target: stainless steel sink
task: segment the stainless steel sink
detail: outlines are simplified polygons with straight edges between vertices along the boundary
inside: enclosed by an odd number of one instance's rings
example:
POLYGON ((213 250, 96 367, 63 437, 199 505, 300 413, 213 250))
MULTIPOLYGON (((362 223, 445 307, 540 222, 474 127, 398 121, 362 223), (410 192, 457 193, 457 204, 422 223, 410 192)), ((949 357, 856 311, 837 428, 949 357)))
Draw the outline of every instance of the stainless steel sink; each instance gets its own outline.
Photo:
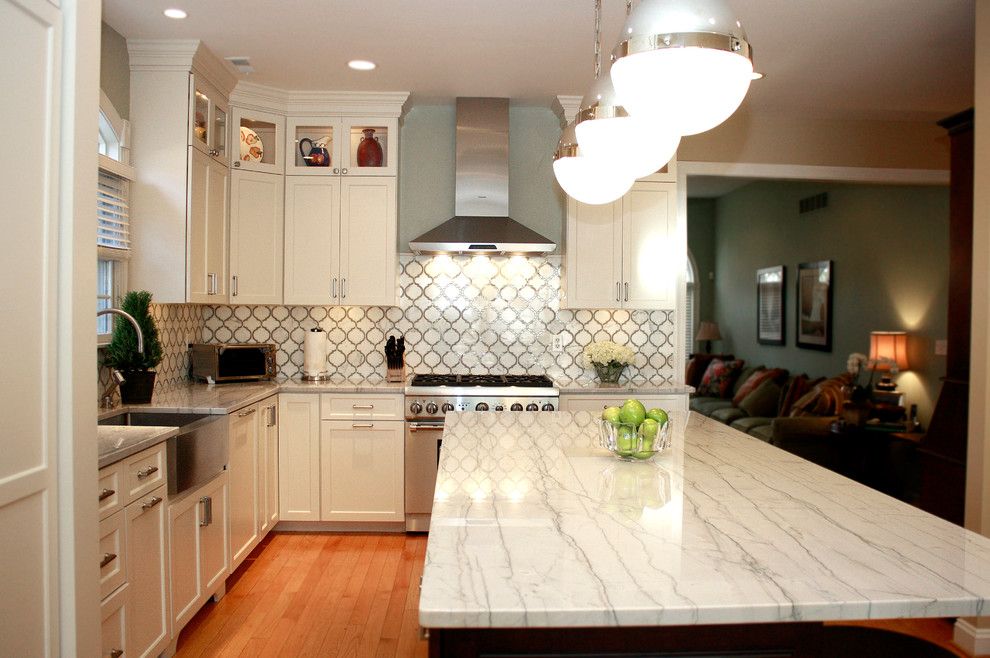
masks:
POLYGON ((224 415, 177 413, 154 411, 129 411, 100 420, 98 424, 107 426, 162 427, 179 427, 178 435, 167 440, 168 492, 171 497, 176 497, 210 480, 225 469, 228 461, 228 417, 224 415))

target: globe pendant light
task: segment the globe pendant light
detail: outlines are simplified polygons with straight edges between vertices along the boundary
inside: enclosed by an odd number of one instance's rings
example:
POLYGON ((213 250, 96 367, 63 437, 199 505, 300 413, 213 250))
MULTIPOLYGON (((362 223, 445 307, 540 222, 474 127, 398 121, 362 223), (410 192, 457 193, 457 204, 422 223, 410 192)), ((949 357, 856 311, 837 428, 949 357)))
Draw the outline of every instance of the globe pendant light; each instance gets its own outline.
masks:
POLYGON ((593 205, 610 203, 626 194, 632 186, 634 180, 625 170, 610 163, 582 156, 575 134, 573 121, 564 130, 559 141, 553 164, 554 174, 561 187, 569 196, 582 203, 593 205))
POLYGON ((692 135, 712 129, 733 114, 746 96, 753 76, 752 51, 742 27, 725 0, 643 0, 628 16, 619 43, 613 51, 612 80, 618 97, 628 113, 634 117, 671 123, 681 135, 692 135))
POLYGON ((583 155, 594 160, 610 163, 614 166, 626 170, 634 180, 655 173, 667 164, 675 154, 680 142, 681 135, 670 125, 629 115, 617 100, 610 76, 607 72, 599 78, 582 101, 577 117, 575 131, 583 155))

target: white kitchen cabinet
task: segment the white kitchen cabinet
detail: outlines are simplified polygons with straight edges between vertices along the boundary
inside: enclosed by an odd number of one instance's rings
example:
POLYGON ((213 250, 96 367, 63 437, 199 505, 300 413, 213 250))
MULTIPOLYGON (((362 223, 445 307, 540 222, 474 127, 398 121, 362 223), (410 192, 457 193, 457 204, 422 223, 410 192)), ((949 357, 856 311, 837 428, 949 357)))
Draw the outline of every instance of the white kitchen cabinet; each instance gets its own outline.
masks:
POLYGON ((188 142, 190 146, 212 158, 225 162, 228 156, 228 122, 229 110, 226 95, 222 93, 202 75, 194 73, 190 77, 190 132, 188 142))
POLYGON ((169 504, 169 514, 171 610, 172 635, 175 636, 213 594, 221 589, 229 572, 227 530, 227 473, 221 473, 210 482, 177 501, 169 504))
POLYGON ((101 657, 106 658, 120 658, 125 656, 127 615, 126 614, 126 605, 129 592, 128 587, 125 585, 103 600, 100 607, 101 617, 101 657))
POLYGON ((674 308, 678 264, 683 260, 675 257, 684 247, 677 244, 676 182, 637 181, 624 197, 610 204, 588 206, 569 198, 566 237, 564 305, 568 308, 616 308, 652 310, 674 308))
POLYGON ((262 538, 272 529, 279 520, 278 490, 279 486, 278 457, 279 430, 278 423, 278 399, 273 397, 261 403, 261 410, 259 432, 260 437, 259 450, 259 514, 260 534, 262 538))
POLYGON ((169 642, 168 605, 168 572, 166 504, 166 485, 161 487, 129 504, 124 510, 127 563, 127 583, 129 594, 127 602, 126 622, 125 656, 133 657, 157 656, 169 642))
POLYGON ((687 412, 688 396, 684 394, 654 395, 646 396, 628 393, 619 395, 612 394, 592 395, 583 394, 579 395, 572 395, 560 394, 560 410, 572 412, 585 411, 595 414, 600 414, 603 409, 610 406, 621 406, 627 400, 631 398, 639 399, 647 409, 657 407, 668 411, 687 412))
POLYGON ((327 114, 322 116, 289 117, 287 121, 285 150, 287 155, 286 173, 292 175, 327 176, 396 176, 398 169, 398 119, 393 117, 365 117, 327 114), (381 148, 383 157, 380 166, 360 166, 357 152, 365 138, 377 141, 381 148), (326 148, 329 161, 324 167, 317 165, 310 150, 311 145, 326 148))
POLYGON ((404 521, 404 423, 399 421, 324 420, 321 429, 321 520, 328 521, 384 522, 404 521))
POLYGON ((259 442, 258 419, 258 404, 231 413, 229 427, 229 453, 228 462, 230 550, 231 571, 235 570, 257 544, 259 539, 258 490, 258 446, 259 442))
POLYGON ((320 396, 315 394, 281 394, 278 401, 278 414, 279 430, 278 449, 279 515, 281 521, 320 521, 320 396))
POLYGON ((233 127, 231 137, 230 161, 232 170, 252 171, 276 174, 282 174, 284 169, 283 133, 286 118, 274 113, 234 106, 231 109, 233 127))
POLYGON ((274 174, 235 170, 231 172, 229 238, 230 302, 240 304, 281 304, 283 291, 283 232, 284 190, 283 177, 274 174))
POLYGON ((285 304, 326 305, 391 306, 396 304, 397 249, 396 180, 391 177, 350 177, 345 179, 288 176, 286 180, 285 227, 285 304))
POLYGON ((100 540, 99 544, 100 566, 100 598, 105 598, 126 581, 127 573, 126 568, 127 560, 124 530, 124 511, 122 510, 100 521, 100 540))
POLYGON ((227 202, 229 171, 225 164, 195 149, 190 149, 188 208, 188 301, 199 303, 225 303, 227 299, 227 233, 228 219, 227 202))

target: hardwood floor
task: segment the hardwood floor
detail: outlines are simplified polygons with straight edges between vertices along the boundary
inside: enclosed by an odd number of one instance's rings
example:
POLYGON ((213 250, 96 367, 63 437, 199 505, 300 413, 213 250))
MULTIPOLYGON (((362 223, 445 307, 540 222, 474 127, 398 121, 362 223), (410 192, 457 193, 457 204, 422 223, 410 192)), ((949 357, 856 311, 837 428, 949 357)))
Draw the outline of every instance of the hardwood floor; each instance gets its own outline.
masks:
MULTIPOLYGON (((177 657, 233 657, 302 656, 372 658, 422 658, 427 656, 427 642, 420 640, 417 618, 419 590, 427 539, 425 535, 379 534, 314 534, 272 533, 227 581, 227 594, 218 604, 208 603, 183 630, 179 638, 177 657)), ((967 655, 951 643, 952 620, 924 619, 855 622, 925 638, 962 656, 967 655)))

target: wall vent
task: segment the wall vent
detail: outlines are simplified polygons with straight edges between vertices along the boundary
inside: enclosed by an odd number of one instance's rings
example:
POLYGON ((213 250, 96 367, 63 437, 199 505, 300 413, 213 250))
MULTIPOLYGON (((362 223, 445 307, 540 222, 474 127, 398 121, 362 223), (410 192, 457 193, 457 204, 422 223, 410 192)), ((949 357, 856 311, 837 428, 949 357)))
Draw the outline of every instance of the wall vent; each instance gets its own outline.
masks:
POLYGON ((828 205, 828 194, 824 192, 813 196, 802 199, 799 202, 799 214, 803 214, 826 208, 828 205))
POLYGON ((254 69, 250 62, 249 58, 246 56, 231 56, 224 58, 229 62, 241 73, 249 73, 254 72, 254 69))

